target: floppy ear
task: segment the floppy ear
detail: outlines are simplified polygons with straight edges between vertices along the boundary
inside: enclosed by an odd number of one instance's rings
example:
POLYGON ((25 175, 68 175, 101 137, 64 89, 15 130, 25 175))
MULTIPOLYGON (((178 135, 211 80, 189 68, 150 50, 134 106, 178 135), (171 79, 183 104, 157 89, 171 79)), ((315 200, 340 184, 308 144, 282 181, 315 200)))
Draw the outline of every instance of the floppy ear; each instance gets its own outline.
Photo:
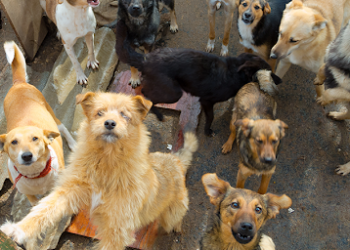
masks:
POLYGON ((286 9, 296 9, 301 8, 303 7, 303 3, 299 0, 294 0, 290 2, 291 3, 286 4, 286 9))
POLYGON ((44 135, 48 140, 50 144, 56 137, 60 136, 60 133, 54 132, 55 131, 44 130, 43 133, 44 135))
POLYGON ((76 97, 76 104, 81 104, 82 107, 84 112, 85 116, 88 117, 92 106, 93 106, 93 98, 94 98, 96 94, 93 92, 88 92, 84 94, 78 94, 76 97))
POLYGON ((271 72, 271 76, 275 84, 277 85, 281 83, 282 83, 282 79, 275 74, 271 72))
POLYGON ((280 209, 284 209, 289 208, 292 204, 292 200, 286 195, 279 196, 272 194, 268 193, 264 195, 263 195, 267 202, 268 206, 268 219, 275 218, 278 213, 279 213, 280 209))
POLYGON ((136 104, 137 110, 141 113, 141 117, 143 118, 147 117, 146 116, 153 104, 151 101, 147 100, 143 97, 139 95, 135 96, 133 98, 136 104))
POLYGON ((2 134, 1 136, 0 134, 0 151, 3 151, 4 150, 5 140, 6 142, 6 137, 7 135, 6 134, 2 134))
POLYGON ((268 2, 266 2, 264 7, 264 11, 263 9, 265 15, 272 13, 271 12, 271 8, 268 2))
POLYGON ((245 63, 238 67, 237 71, 238 73, 242 71, 249 77, 252 77, 252 79, 254 75, 258 70, 262 69, 261 62, 256 59, 251 59, 253 60, 248 60, 244 62, 245 63))
POLYGON ((242 130, 244 135, 247 137, 249 137, 251 130, 254 126, 254 120, 250 120, 249 118, 245 118, 245 119, 242 120, 242 119, 237 120, 234 124, 236 126, 240 126, 242 130))
POLYGON ((216 174, 214 173, 209 173, 202 176, 202 182, 204 186, 205 190, 207 194, 210 198, 210 202, 214 205, 218 205, 222 199, 222 198, 226 193, 230 185, 229 183, 218 178, 216 174))
POLYGON ((325 19, 320 15, 319 14, 315 14, 314 16, 315 20, 315 22, 312 29, 314 30, 312 31, 317 31, 321 30, 325 28, 327 23, 327 20, 325 19))
POLYGON ((288 125, 282 121, 278 119, 274 121, 278 124, 278 125, 280 129, 281 135, 281 140, 285 135, 285 129, 288 129, 288 125))

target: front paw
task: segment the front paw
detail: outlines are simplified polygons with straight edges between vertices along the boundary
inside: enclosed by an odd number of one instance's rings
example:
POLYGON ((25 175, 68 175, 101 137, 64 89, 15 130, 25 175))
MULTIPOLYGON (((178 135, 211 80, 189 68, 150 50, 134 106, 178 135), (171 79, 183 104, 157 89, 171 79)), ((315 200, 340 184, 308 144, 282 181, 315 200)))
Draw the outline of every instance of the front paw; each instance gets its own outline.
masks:
POLYGON ((228 142, 226 142, 222 147, 222 153, 225 154, 229 153, 232 149, 232 143, 228 142))
POLYGON ((341 165, 336 169, 336 173, 339 175, 345 176, 346 175, 350 173, 350 166, 348 162, 347 164, 341 165))
POLYGON ((26 238, 27 238, 24 232, 17 224, 9 222, 6 222, 5 224, 0 227, 0 230, 10 237, 16 242, 19 244, 23 244, 27 241, 26 238))
POLYGON ((228 56, 228 46, 222 45, 221 52, 220 51, 220 56, 224 56, 222 57, 228 56))
POLYGON ((210 137, 214 137, 215 135, 215 134, 212 129, 208 128, 210 129, 205 129, 205 134, 210 137))
POLYGON ((170 27, 171 34, 172 32, 173 34, 177 32, 178 32, 178 25, 176 24, 171 24, 170 27))
POLYGON ((91 59, 91 60, 89 59, 87 63, 87 68, 92 68, 90 69, 95 70, 99 68, 99 61, 95 59, 91 59))
POLYGON ((88 83, 88 79, 85 75, 84 73, 80 73, 79 75, 77 72, 77 84, 81 85, 84 88, 86 88, 88 83))
POLYGON ((213 51, 215 46, 215 39, 211 40, 212 39, 209 39, 207 44, 206 51, 207 52, 209 53, 213 51))
POLYGON ((322 106, 325 106, 331 103, 329 102, 327 102, 322 95, 320 98, 319 96, 316 100, 317 103, 322 106))
POLYGON ((131 77, 129 81, 129 86, 130 84, 133 89, 134 89, 138 87, 138 85, 139 87, 141 83, 140 78, 136 78, 136 79, 132 77, 131 77))

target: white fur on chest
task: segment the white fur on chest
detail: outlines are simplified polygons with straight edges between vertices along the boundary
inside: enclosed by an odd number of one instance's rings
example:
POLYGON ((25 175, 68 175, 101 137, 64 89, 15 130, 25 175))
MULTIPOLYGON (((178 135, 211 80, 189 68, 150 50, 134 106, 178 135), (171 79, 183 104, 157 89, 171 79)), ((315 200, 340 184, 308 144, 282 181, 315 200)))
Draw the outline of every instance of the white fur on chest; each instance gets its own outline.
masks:
POLYGON ((254 44, 252 31, 251 27, 246 24, 240 19, 239 21, 238 19, 238 30, 240 34, 241 38, 241 39, 240 43, 245 47, 249 49, 251 49, 255 52, 258 52, 255 47, 254 44))
POLYGON ((229 4, 227 0, 226 1, 224 0, 209 0, 210 7, 211 6, 216 6, 217 3, 222 3, 220 4, 228 5, 229 4))
POLYGON ((57 5, 56 10, 56 17, 57 27, 59 31, 64 42, 68 44, 74 44, 78 38, 85 36, 86 34, 90 32, 94 33, 96 26, 96 20, 93 12, 91 7, 83 7, 85 8, 77 7, 70 6, 66 1, 62 4, 57 5))
MULTIPOLYGON (((53 187, 56 179, 58 175, 58 171, 59 167, 57 156, 55 152, 51 146, 48 146, 50 150, 51 162, 51 166, 52 170, 49 174, 41 178, 35 179, 29 179, 22 176, 17 183, 16 187, 20 193, 30 195, 43 195, 53 187)), ((8 162, 8 166, 13 182, 20 174, 15 170, 13 162, 9 158, 8 162)))

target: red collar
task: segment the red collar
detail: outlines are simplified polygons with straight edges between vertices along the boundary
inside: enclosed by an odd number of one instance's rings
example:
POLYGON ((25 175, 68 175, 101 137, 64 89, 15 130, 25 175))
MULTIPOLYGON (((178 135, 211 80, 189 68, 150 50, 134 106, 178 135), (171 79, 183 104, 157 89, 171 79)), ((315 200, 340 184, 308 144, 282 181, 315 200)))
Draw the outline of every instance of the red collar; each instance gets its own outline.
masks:
POLYGON ((50 157, 46 164, 46 166, 44 170, 37 176, 32 178, 22 175, 18 170, 14 164, 14 168, 19 174, 15 180, 14 186, 15 185, 16 185, 22 176, 28 179, 36 179, 44 177, 50 173, 52 168, 51 167, 51 160, 52 158, 50 157))

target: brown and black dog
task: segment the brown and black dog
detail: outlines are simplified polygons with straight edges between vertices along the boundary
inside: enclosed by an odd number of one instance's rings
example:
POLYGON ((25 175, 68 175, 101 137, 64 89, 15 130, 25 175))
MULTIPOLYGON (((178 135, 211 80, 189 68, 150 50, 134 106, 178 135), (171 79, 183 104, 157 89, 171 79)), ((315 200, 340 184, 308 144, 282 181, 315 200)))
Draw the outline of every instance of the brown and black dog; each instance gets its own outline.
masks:
POLYGON ((237 143, 239 148, 240 156, 239 170, 237 178, 237 188, 244 188, 245 181, 251 174, 262 174, 262 179, 258 193, 264 194, 267 190, 272 174, 275 172, 277 156, 281 140, 285 135, 285 129, 289 127, 283 122, 279 120, 275 120, 277 105, 272 96, 276 94, 277 88, 271 76, 271 71, 263 70, 259 70, 256 74, 257 82, 251 82, 242 87, 236 95, 232 119, 230 125, 231 134, 229 138, 222 148, 222 153, 227 153, 232 150, 232 145, 237 136, 237 143))
POLYGON ((229 183, 220 179, 214 174, 206 174, 201 178, 206 192, 210 198, 210 202, 215 206, 215 212, 200 243, 201 250, 268 250, 275 250, 275 245, 269 236, 262 234, 261 230, 266 221, 277 216, 280 209, 289 208, 292 204, 291 199, 286 195, 279 196, 272 194, 261 195, 255 192, 245 189, 238 189, 231 187, 229 183))

